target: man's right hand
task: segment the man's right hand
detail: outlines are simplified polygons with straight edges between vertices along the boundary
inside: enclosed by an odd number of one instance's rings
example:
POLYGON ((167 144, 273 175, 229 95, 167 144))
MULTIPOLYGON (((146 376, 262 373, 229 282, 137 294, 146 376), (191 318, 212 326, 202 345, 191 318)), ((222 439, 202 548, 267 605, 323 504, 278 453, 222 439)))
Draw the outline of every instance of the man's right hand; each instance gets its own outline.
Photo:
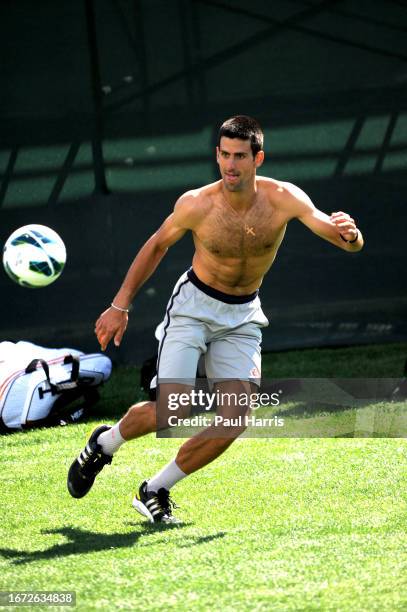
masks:
POLYGON ((95 332, 102 351, 104 351, 113 337, 115 346, 119 346, 120 344, 128 323, 128 313, 117 310, 112 307, 110 307, 103 312, 97 320, 95 326, 95 332))

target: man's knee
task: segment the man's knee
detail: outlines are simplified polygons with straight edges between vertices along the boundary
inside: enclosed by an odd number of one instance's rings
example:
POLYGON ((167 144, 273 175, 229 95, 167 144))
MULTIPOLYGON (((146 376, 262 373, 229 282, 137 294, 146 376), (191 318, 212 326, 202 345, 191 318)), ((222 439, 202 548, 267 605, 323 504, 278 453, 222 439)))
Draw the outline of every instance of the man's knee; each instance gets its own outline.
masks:
POLYGON ((250 382, 235 380, 237 381, 225 381, 217 385, 217 394, 219 401, 216 415, 213 422, 215 429, 217 438, 235 439, 244 433, 247 427, 247 418, 250 413, 250 399, 252 390, 250 382))
POLYGON ((121 419, 120 426, 120 434, 127 440, 129 440, 155 431, 156 425, 156 417, 155 402, 151 401, 143 401, 131 406, 125 416, 121 419))
POLYGON ((240 415, 234 418, 225 418, 220 415, 216 415, 213 424, 214 425, 212 434, 214 439, 223 440, 230 440, 232 441, 242 435, 247 428, 246 415, 240 415))
POLYGON ((186 418, 190 415, 191 407, 190 396, 191 388, 177 383, 166 383, 159 385, 157 396, 156 409, 156 413, 157 431, 170 428, 170 416, 176 416, 178 420, 186 418))

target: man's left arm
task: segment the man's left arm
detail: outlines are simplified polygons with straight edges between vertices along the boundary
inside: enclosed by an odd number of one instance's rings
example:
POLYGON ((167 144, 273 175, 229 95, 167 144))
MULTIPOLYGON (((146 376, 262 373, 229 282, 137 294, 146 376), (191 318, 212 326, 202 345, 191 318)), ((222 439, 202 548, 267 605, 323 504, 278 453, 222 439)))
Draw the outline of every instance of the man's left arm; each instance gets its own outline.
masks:
POLYGON ((362 233, 357 227, 353 218, 348 214, 342 211, 334 212, 329 215, 317 209, 308 196, 299 188, 294 185, 285 183, 284 185, 286 197, 286 202, 293 213, 291 217, 296 218, 309 228, 314 233, 342 249, 349 252, 356 252, 361 250, 364 244, 362 233))

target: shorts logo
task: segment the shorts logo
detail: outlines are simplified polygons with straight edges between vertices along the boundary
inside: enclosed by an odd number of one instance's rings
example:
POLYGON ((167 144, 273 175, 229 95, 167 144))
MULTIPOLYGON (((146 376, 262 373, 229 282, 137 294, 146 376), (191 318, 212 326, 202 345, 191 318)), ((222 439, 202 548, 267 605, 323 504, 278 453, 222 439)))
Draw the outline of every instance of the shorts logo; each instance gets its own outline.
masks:
POLYGON ((255 367, 250 370, 250 376, 254 378, 260 378, 260 374, 259 370, 255 367))

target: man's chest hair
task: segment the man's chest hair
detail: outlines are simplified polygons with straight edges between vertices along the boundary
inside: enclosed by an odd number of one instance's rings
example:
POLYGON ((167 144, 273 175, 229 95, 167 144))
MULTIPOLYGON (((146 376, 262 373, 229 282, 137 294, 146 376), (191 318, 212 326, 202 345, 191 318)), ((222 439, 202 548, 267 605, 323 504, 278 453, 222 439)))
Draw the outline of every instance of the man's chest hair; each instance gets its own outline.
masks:
POLYGON ((197 230, 196 234, 201 243, 211 252, 219 256, 238 258, 250 256, 260 256, 272 251, 277 238, 281 230, 282 224, 278 214, 270 207, 256 206, 245 215, 240 215, 220 206, 215 206, 197 230))

